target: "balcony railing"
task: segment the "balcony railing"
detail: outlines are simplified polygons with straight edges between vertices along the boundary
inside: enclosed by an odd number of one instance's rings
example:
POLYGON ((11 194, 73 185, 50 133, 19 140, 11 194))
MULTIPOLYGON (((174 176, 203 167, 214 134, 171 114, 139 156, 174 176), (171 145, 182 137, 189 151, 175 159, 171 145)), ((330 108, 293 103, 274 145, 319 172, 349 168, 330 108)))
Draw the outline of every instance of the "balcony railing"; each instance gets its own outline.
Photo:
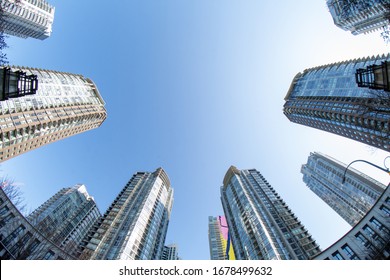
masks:
POLYGON ((26 75, 26 73, 22 71, 13 71, 8 66, 4 68, 0 68, 0 101, 8 100, 10 98, 17 98, 22 96, 35 94, 38 89, 38 80, 36 75, 26 75))
POLYGON ((371 65, 366 68, 361 68, 357 69, 355 75, 357 83, 359 87, 367 87, 373 89, 379 89, 387 91, 390 91, 390 64, 386 61, 381 63, 381 65, 371 65))

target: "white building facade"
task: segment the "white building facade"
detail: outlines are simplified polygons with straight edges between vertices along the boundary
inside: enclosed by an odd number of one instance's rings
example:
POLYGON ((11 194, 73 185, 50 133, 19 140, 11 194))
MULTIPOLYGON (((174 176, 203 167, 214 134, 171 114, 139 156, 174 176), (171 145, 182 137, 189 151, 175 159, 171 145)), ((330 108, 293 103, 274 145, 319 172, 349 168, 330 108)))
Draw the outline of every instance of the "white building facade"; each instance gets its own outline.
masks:
POLYGON ((3 32, 10 35, 25 38, 29 37, 43 40, 49 37, 52 32, 52 26, 54 19, 55 8, 46 1, 44 0, 0 0, 0 3, 2 11, 2 18, 1 27, 3 32))
POLYGON ((327 5, 334 21, 335 25, 344 30, 349 31, 354 35, 362 34, 372 32, 389 26, 389 4, 388 0, 373 0, 357 1, 335 0, 327 0, 327 5))
POLYGON ((93 81, 81 75, 55 71, 24 67, 11 67, 11 72, 24 72, 27 76, 35 75, 38 83, 36 93, 6 100, 0 101, 0 162, 1 162, 46 144, 89 130, 99 127, 107 117, 104 101, 93 81))

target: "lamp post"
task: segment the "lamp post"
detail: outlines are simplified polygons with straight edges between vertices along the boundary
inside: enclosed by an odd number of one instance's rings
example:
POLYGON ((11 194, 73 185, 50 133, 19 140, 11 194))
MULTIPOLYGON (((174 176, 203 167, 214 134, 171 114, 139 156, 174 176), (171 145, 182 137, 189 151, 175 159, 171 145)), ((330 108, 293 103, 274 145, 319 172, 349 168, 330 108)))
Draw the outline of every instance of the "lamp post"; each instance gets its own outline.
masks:
POLYGON ((342 180, 342 184, 344 184, 346 179, 346 173, 350 165, 356 162, 364 162, 377 168, 389 174, 390 176, 390 171, 388 167, 386 165, 386 159, 389 158, 390 158, 390 156, 389 156, 385 158, 384 163, 384 168, 372 163, 365 160, 355 160, 350 163, 346 168, 343 175, 342 180))

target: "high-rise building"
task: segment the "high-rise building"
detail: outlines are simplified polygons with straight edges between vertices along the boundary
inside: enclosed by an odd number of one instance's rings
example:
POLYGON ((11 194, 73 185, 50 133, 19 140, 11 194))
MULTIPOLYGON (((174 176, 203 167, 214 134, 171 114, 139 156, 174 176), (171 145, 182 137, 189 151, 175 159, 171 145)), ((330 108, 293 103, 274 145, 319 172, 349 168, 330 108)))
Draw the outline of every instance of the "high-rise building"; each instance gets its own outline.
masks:
POLYGON ((163 252, 161 258, 161 260, 180 260, 180 258, 178 254, 178 246, 175 244, 172 244, 164 246, 163 252))
POLYGON ((63 188, 34 211, 26 218, 18 211, 11 201, 1 189, 0 226, 1 224, 0 237, 0 256, 4 259, 77 259, 80 247, 86 235, 101 215, 94 200, 88 193, 84 185, 77 185, 70 188, 63 188))
POLYGON ((353 168, 349 168, 346 174, 344 183, 342 183, 345 169, 348 166, 322 153, 311 153, 306 164, 302 166, 301 171, 303 175, 303 180, 309 188, 343 218, 347 222, 352 226, 359 222, 368 212, 385 189, 386 186, 361 172, 353 168))
POLYGON ((49 239, 42 233, 35 228, 23 215, 12 201, 12 194, 9 198, 2 185, 0 189, 0 260, 50 260, 54 259, 61 260, 71 260, 76 258, 73 255, 68 253, 64 248, 61 248, 49 239))
POLYGON ((43 235, 48 239, 71 255, 78 255, 79 248, 86 235, 101 216, 100 212, 93 198, 88 193, 85 186, 80 184, 69 188, 63 188, 48 200, 30 214, 27 218, 31 224, 43 235))
POLYGON ((313 258, 317 260, 372 260, 390 260, 390 184, 383 192, 373 206, 359 222, 348 232, 332 245, 313 258))
POLYGON ((168 176, 162 168, 158 168, 155 172, 137 172, 125 186, 108 209, 101 220, 95 225, 95 229, 89 233, 89 238, 85 243, 85 249, 79 259, 132 260, 160 260, 162 255, 173 201, 173 193, 168 176))
POLYGON ((305 228, 279 195, 258 171, 254 169, 244 170, 239 170, 235 167, 231 166, 225 175, 221 189, 221 198, 223 207, 231 235, 235 255, 238 260, 254 260, 258 259, 269 260, 295 259, 300 260, 309 259, 321 251, 319 247, 305 228))
POLYGON ((390 3, 386 0, 368 0, 360 1, 338 0, 327 0, 327 4, 335 25, 344 30, 349 31, 354 35, 371 32, 387 26, 389 25, 389 19, 390 13, 389 9, 390 3))
POLYGON ((357 59, 307 69, 295 76, 285 98, 284 113, 290 121, 326 131, 342 136, 385 150, 390 152, 390 112, 389 93, 384 90, 359 87, 356 81, 358 70, 374 65, 380 65, 384 62, 390 60, 390 54, 380 56, 357 59))
POLYGON ((225 217, 221 216, 215 217, 209 216, 208 225, 208 232, 210 252, 210 260, 234 260, 235 257, 227 222, 225 217))
POLYGON ((0 162, 11 158, 46 144, 89 130, 99 127, 105 119, 107 115, 104 102, 96 86, 91 80, 80 75, 54 71, 31 68, 13 67, 8 69, 0 67, 2 73, 22 72, 24 77, 31 77, 31 81, 22 83, 35 93, 28 93, 18 90, 15 98, 5 98, 6 100, 0 101, 0 162))
POLYGON ((27 38, 29 37, 43 40, 49 37, 52 32, 52 26, 54 19, 55 8, 49 4, 44 0, 0 0, 1 11, 2 11, 0 22, 1 31, 7 34, 23 38, 27 38))

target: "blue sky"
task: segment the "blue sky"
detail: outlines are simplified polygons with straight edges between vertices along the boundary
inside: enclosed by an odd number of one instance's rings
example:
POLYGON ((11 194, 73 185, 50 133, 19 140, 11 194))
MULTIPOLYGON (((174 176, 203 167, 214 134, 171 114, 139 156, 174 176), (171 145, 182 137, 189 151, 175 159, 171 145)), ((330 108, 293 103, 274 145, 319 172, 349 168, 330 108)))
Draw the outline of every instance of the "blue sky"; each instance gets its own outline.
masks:
MULTIPOLYGON (((9 38, 8 58, 12 64, 82 74, 95 82, 106 103, 108 118, 100 128, 45 146, 5 162, 1 166, 2 173, 14 179, 21 187, 31 210, 38 206, 61 188, 83 182, 103 213, 133 174, 138 171, 152 171, 162 166, 168 174, 175 192, 173 210, 166 243, 177 243, 182 259, 209 259, 207 228, 207 216, 222 214, 219 191, 224 175, 231 164, 241 169, 255 168, 259 170, 289 205, 323 249, 333 243, 349 229, 348 225, 304 186, 300 169, 312 151, 323 152, 346 163, 356 159, 366 159, 381 166, 388 153, 370 148, 366 145, 321 131, 291 123, 282 113, 284 98, 295 74, 311 67, 359 57, 384 53, 390 51, 377 33, 356 36, 335 27, 324 0, 271 1, 167 0, 58 1, 50 0, 56 9, 52 36, 44 41, 29 39, 9 38)), ((353 166, 387 185, 389 177, 366 165, 357 163, 353 166)))

